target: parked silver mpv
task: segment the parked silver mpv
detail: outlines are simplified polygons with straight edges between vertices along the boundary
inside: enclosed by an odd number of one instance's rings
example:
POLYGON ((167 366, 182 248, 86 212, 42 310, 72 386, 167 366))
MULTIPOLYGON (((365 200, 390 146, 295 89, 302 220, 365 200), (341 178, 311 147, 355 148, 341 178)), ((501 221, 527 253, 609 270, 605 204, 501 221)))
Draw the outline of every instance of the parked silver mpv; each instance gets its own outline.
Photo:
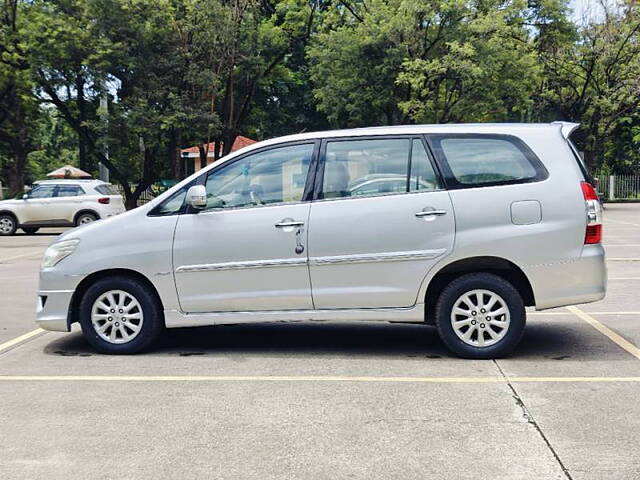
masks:
POLYGON ((525 306, 544 309, 599 300, 605 296, 606 280, 600 206, 583 165, 568 137, 576 125, 557 122, 542 125, 514 124, 442 125, 373 128, 300 134, 261 142, 240 150, 190 177, 150 203, 113 218, 67 232, 52 243, 44 256, 39 286, 37 324, 48 330, 69 331, 71 324, 78 321, 87 340, 100 352, 133 354, 151 346, 165 328, 277 320, 370 320, 435 324, 444 343, 459 356, 485 359, 507 354, 519 343, 525 324, 525 306))

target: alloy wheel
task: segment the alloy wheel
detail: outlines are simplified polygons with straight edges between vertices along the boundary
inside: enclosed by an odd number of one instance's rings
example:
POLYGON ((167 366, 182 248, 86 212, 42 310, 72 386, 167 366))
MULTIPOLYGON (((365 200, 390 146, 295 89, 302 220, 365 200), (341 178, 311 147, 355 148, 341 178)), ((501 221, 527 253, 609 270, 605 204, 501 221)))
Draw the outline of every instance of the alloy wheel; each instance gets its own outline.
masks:
POLYGON ((129 342, 135 338, 141 331, 144 318, 142 308, 138 300, 131 294, 122 290, 110 290, 99 296, 94 302, 91 313, 91 319, 93 327, 98 336, 109 343, 116 344, 121 344, 129 342))
POLYGON ((455 333, 464 343, 476 347, 487 347, 498 343, 507 333, 510 323, 510 311, 504 299, 493 291, 482 289, 475 289, 461 295, 454 303, 450 316, 451 324, 455 333))
POLYGON ((0 233, 6 235, 10 234, 13 230, 15 225, 13 221, 10 217, 6 216, 5 216, 0 218, 0 233))

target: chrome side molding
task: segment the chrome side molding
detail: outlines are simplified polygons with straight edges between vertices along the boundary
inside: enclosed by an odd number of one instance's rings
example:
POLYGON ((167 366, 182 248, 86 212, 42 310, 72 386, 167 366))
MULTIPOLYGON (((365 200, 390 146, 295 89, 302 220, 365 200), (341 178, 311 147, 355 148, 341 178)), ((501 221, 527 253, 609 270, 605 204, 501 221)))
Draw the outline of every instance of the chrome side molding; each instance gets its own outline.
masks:
MULTIPOLYGON (((405 261, 412 260, 431 259, 441 255, 446 252, 446 249, 438 249, 436 250, 426 250, 368 254, 362 254, 320 257, 312 257, 308 259, 309 265, 316 266, 339 264, 362 263, 369 263, 393 261, 405 261)), ((307 265, 307 258, 291 258, 289 259, 276 259, 257 261, 244 261, 182 266, 176 269, 176 273, 214 271, 218 271, 239 269, 268 268, 288 266, 300 266, 307 265)))

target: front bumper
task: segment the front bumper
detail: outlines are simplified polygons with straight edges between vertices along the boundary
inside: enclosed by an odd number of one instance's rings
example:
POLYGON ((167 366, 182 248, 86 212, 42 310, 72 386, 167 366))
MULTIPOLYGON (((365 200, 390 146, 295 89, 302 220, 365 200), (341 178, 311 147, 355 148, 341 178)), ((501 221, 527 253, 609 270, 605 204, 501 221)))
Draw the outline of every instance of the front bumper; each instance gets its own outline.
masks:
POLYGON ((43 290, 38 291, 36 315, 36 322, 38 326, 46 330, 55 331, 66 332, 70 331, 68 317, 70 310, 71 302, 74 290, 43 290))

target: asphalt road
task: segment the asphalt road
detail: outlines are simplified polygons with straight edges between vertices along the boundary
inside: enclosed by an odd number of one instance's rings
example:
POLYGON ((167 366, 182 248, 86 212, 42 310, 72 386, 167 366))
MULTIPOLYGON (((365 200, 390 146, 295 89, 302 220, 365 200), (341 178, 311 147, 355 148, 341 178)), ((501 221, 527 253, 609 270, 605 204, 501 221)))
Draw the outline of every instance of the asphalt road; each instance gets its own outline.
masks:
POLYGON ((275 323, 173 331, 153 353, 127 357, 102 356, 92 351, 79 334, 42 333, 34 329, 34 307, 39 259, 52 234, 0 238, 0 479, 122 479, 126 478, 307 479, 556 479, 640 479, 640 293, 640 205, 608 205, 605 215, 605 242, 608 254, 609 292, 605 301, 573 308, 529 314, 526 334, 518 351, 510 358, 496 361, 470 361, 453 358, 442 345, 434 329, 420 326, 380 324, 275 323), (31 332, 30 336, 13 345, 13 340, 31 332))

